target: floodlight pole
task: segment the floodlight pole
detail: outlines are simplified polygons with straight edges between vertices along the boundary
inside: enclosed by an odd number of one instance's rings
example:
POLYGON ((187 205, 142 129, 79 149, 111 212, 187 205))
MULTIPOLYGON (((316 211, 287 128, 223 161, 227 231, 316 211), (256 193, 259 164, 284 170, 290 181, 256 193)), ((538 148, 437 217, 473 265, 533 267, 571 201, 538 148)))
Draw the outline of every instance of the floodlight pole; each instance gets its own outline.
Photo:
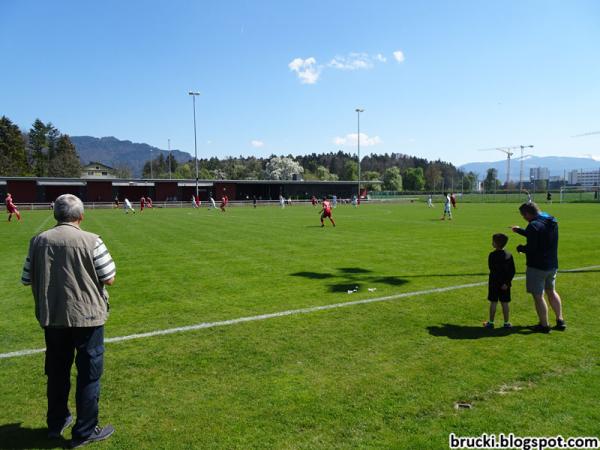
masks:
POLYGON ((153 177, 152 160, 153 156, 152 158, 152 149, 150 149, 151 156, 150 163, 150 179, 154 178, 153 177))
POLYGON ((357 114, 357 142, 358 164, 358 188, 357 205, 360 201, 361 191, 361 168, 360 145, 360 113, 364 112, 364 109, 356 108, 355 111, 357 114))
POLYGON ((196 191, 196 198, 199 194, 198 177, 198 165, 197 146, 197 142, 196 119, 195 97, 200 95, 200 92, 189 91, 188 94, 192 96, 193 102, 193 110, 194 132, 194 137, 195 159, 195 169, 196 191))
POLYGON ((168 155, 169 162, 169 166, 168 164, 169 170, 169 178, 170 180, 172 176, 171 167, 171 152, 170 143, 170 139, 168 139, 168 149, 169 157, 168 155))

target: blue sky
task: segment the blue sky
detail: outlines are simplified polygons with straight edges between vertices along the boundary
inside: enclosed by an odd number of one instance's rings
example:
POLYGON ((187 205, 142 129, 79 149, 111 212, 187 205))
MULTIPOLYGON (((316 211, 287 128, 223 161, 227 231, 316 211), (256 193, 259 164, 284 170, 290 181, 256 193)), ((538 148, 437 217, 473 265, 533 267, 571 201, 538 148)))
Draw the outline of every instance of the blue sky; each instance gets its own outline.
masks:
POLYGON ((4 0, 0 3, 0 112, 27 129, 37 116, 71 135, 113 136, 166 148, 169 138, 173 147, 193 153, 192 103, 187 90, 197 90, 198 148, 200 156, 300 154, 341 149, 355 153, 356 106, 364 108, 361 125, 363 152, 398 152, 459 163, 501 159, 503 155, 476 149, 533 143, 535 155, 600 156, 600 135, 572 138, 576 134, 600 130, 600 1, 353 1, 168 1, 103 1, 99 2, 4 0))

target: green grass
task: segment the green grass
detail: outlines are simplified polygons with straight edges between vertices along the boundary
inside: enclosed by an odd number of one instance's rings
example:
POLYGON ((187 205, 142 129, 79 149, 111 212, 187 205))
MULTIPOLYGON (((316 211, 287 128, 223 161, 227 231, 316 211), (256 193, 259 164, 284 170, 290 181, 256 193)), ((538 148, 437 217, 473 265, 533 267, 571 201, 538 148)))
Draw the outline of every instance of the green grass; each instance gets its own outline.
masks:
MULTIPOLYGON (((486 286, 413 297, 107 345, 101 404, 101 422, 114 424, 118 432, 102 448, 372 448, 447 449, 448 434, 514 433, 518 435, 599 435, 600 317, 599 270, 559 274, 558 289, 563 298, 569 329, 565 333, 533 334, 526 327, 537 322, 531 299, 524 292, 523 281, 515 281, 512 308, 514 333, 486 332, 479 327, 487 315, 486 286), (454 410, 456 401, 472 402, 471 410, 454 410)), ((475 282, 486 281, 491 235, 521 221, 514 204, 460 204, 453 222, 439 222, 440 206, 433 211, 418 203, 338 207, 333 213, 339 227, 320 229, 317 210, 309 206, 250 208, 232 208, 226 212, 187 209, 151 210, 131 217, 114 210, 88 211, 82 228, 101 234, 118 265, 117 283, 111 289, 111 312, 105 335, 113 336, 475 282), (346 294, 358 285, 358 293, 346 294)), ((49 212, 24 212, 24 222, 0 226, 0 353, 43 346, 43 335, 34 318, 31 291, 19 285, 20 270, 31 235, 53 225, 49 212)), ((45 439, 45 383, 42 354, 0 360, 0 448, 54 448, 45 439)), ((562 269, 600 265, 599 207, 591 204, 555 204, 548 210, 561 220, 560 259, 562 269)), ((514 253, 519 273, 524 270, 524 256, 514 253)), ((513 249, 523 238, 511 234, 508 248, 513 249)))

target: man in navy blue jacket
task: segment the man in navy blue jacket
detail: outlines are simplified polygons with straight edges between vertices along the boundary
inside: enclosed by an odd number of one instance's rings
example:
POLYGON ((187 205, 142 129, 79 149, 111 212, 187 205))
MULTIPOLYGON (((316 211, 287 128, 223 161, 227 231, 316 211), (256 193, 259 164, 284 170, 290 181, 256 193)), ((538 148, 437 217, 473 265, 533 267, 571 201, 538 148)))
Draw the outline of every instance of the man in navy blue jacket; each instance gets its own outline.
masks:
POLYGON ((526 254, 526 284, 527 292, 531 293, 534 299, 537 313, 540 321, 539 326, 540 331, 549 332, 550 328, 548 321, 548 308, 544 298, 544 291, 556 316, 556 329, 563 330, 567 328, 562 313, 561 299, 555 288, 556 275, 558 268, 558 223, 556 219, 547 213, 541 212, 538 206, 532 202, 521 204, 519 210, 523 218, 529 222, 527 228, 523 229, 518 226, 512 226, 513 231, 527 238, 527 244, 517 246, 517 252, 526 254))

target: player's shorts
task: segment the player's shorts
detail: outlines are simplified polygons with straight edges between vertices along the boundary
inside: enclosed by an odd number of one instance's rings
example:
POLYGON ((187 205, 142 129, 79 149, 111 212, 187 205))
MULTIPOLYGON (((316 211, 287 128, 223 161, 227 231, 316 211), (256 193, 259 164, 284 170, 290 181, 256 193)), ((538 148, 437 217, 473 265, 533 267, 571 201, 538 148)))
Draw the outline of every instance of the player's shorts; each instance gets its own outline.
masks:
POLYGON ((321 216, 321 218, 331 218, 331 212, 323 212, 321 216))
POLYGON ((505 290, 501 290, 500 286, 494 285, 488 285, 488 300, 492 302, 496 302, 498 301, 507 303, 511 301, 511 288, 509 287, 505 290))
POLYGON ((19 211, 15 208, 7 208, 7 213, 12 214, 14 214, 18 212, 19 211))
POLYGON ((527 267, 526 272, 526 289, 528 293, 538 295, 542 294, 546 290, 554 290, 555 288, 557 269, 543 270, 531 267, 527 267))

